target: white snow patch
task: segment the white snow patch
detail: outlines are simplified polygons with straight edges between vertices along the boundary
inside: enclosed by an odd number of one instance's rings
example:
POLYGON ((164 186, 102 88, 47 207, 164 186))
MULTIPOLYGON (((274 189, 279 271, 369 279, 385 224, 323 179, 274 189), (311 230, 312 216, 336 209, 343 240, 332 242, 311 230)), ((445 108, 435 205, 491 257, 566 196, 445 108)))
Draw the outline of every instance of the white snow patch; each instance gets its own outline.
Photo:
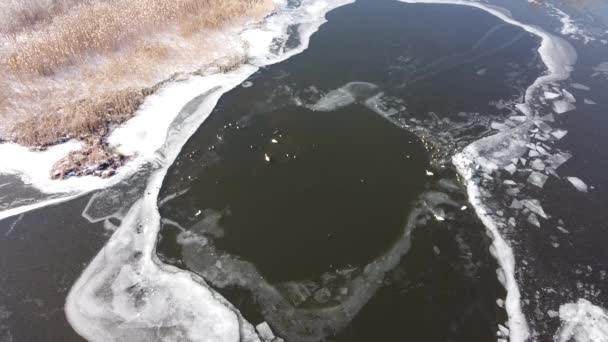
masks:
POLYGON ((131 163, 120 169, 115 177, 104 179, 95 176, 73 177, 63 180, 51 180, 51 170, 54 164, 62 158, 71 152, 81 149, 82 146, 80 142, 72 140, 61 144, 49 147, 46 151, 35 151, 23 146, 12 143, 6 143, 0 144, 0 173, 7 174, 11 174, 19 176, 24 183, 35 187, 44 193, 52 194, 57 193, 65 193, 86 192, 115 184, 123 177, 132 173, 131 163))

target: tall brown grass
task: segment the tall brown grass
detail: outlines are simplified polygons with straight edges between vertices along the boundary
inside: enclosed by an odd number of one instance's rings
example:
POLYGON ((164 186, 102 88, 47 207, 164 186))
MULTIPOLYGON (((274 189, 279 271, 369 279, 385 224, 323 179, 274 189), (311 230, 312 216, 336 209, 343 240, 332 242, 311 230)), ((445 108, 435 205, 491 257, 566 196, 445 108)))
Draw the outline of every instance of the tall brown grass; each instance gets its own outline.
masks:
POLYGON ((9 34, 13 34, 34 26, 41 25, 48 23, 56 16, 65 12, 78 5, 87 5, 92 0, 3 0, 0 6, 0 33, 9 34))
POLYGON ((239 60, 246 50, 234 31, 225 28, 251 18, 258 19, 271 10, 270 0, 9 0, 9 5, 0 5, 3 9, 0 18, 12 20, 0 26, 0 72, 4 77, 0 79, 0 137, 31 146, 44 146, 70 138, 106 134, 110 127, 125 120, 133 114, 145 96, 155 85, 176 73, 192 73, 209 64, 226 64, 226 60, 239 60), (18 14, 11 17, 7 12, 18 14))

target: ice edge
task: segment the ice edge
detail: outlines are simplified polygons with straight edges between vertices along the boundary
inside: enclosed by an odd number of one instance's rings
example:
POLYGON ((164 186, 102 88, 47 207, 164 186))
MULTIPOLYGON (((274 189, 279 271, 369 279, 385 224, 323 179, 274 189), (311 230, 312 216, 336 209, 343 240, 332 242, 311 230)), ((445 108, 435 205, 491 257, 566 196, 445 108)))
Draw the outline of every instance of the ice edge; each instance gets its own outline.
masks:
MULTIPOLYGON (((492 236, 492 245, 495 251, 495 256, 504 274, 505 281, 504 285, 507 292, 505 304, 509 323, 509 337, 511 342, 525 342, 530 335, 529 328, 524 314, 521 307, 521 296, 515 276, 515 258, 512 249, 499 232, 498 225, 487 212, 485 205, 483 204, 479 186, 471 179, 473 174, 474 156, 471 152, 478 140, 453 157, 453 163, 466 185, 468 197, 478 216, 492 236)), ((459 0, 398 0, 406 3, 449 4, 475 7, 495 16, 506 23, 517 26, 542 39, 538 52, 549 73, 538 78, 526 89, 524 103, 520 104, 520 110, 530 119, 533 115, 529 104, 536 89, 547 83, 568 79, 577 58, 576 52, 572 46, 563 39, 549 33, 540 28, 522 23, 510 17, 507 12, 496 7, 474 2, 459 0)))

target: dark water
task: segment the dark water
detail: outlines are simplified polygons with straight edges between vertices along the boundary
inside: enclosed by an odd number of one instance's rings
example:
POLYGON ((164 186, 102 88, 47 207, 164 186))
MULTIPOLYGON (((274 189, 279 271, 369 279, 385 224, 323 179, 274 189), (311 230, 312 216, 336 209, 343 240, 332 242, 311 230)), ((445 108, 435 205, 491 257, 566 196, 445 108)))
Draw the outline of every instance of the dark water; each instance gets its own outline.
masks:
POLYGON ((279 335, 294 341, 368 341, 373 340, 482 341, 495 339, 498 324, 507 318, 495 301, 505 295, 496 279, 496 263, 489 254, 484 228, 469 210, 459 210, 467 202, 446 159, 453 149, 488 133, 490 121, 510 114, 496 104, 500 100, 516 100, 542 70, 536 51, 538 39, 479 10, 459 6, 411 5, 385 1, 363 1, 333 11, 306 51, 282 63, 260 70, 242 86, 225 95, 209 118, 187 144, 166 178, 161 195, 160 211, 164 221, 157 248, 160 259, 198 273, 240 309, 254 325, 266 320, 279 335), (351 101, 339 97, 348 92, 351 101))
POLYGON ((109 236, 101 224, 91 224, 81 217, 81 213, 88 201, 88 196, 58 206, 49 207, 26 214, 22 217, 15 217, 1 221, 0 242, 1 255, 0 262, 0 341, 82 341, 83 339, 74 332, 66 320, 63 308, 66 297, 71 287, 88 263, 104 245, 109 236))
POLYGON ((249 119, 245 126, 224 131, 221 144, 209 153, 200 153, 203 160, 218 158, 198 171, 189 185, 191 191, 162 207, 165 216, 186 224, 182 217, 198 222, 219 213, 221 217, 217 223, 223 230, 217 244, 219 248, 253 261, 267 277, 277 280, 305 279, 325 271, 327 267, 340 267, 363 264, 387 248, 402 229, 406 214, 403 205, 413 201, 424 185, 426 159, 423 147, 412 134, 400 129, 381 117, 359 105, 353 105, 334 112, 316 112, 299 107, 287 107, 249 119), (187 213, 190 207, 204 209, 202 214, 187 213), (265 153, 270 157, 270 163, 265 160, 265 153))

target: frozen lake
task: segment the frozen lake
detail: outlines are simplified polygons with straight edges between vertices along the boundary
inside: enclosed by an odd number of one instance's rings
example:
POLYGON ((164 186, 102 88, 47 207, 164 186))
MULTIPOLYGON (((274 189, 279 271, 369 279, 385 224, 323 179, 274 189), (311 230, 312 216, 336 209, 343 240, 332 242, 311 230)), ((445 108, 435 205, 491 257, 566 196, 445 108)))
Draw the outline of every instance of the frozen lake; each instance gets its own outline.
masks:
POLYGON ((605 96, 608 85, 608 7, 590 2, 577 5, 492 0, 490 5, 360 0, 353 3, 308 1, 289 1, 280 5, 277 14, 266 19, 273 36, 269 50, 251 57, 250 64, 224 78, 203 80, 200 93, 179 111, 154 159, 111 188, 83 193, 49 195, 11 175, 0 175, 0 205, 5 217, 0 222, 0 341, 166 340, 270 341, 260 324, 287 341, 576 341, 604 341, 608 336, 606 261, 608 182, 605 173, 608 154, 602 146, 608 137, 605 96), (32 210, 17 209, 70 195, 77 198, 32 210))

